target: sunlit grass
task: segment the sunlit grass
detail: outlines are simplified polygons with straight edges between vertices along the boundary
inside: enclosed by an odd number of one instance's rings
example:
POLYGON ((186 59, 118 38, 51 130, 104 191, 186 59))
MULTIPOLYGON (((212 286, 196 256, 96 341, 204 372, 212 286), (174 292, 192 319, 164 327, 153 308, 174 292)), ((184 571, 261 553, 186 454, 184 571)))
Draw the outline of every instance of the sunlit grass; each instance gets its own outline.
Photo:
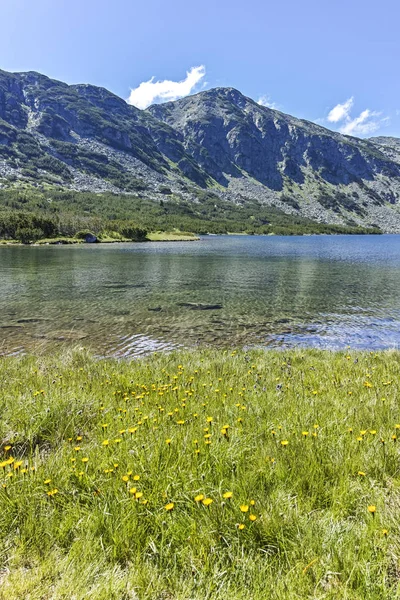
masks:
POLYGON ((392 599, 399 595, 400 487, 400 414, 399 391, 400 355, 396 352, 368 353, 332 353, 307 350, 286 352, 200 351, 156 356, 131 362, 97 361, 82 351, 51 357, 3 358, 0 363, 1 454, 0 463, 0 599, 86 598, 191 599, 305 598, 392 599))

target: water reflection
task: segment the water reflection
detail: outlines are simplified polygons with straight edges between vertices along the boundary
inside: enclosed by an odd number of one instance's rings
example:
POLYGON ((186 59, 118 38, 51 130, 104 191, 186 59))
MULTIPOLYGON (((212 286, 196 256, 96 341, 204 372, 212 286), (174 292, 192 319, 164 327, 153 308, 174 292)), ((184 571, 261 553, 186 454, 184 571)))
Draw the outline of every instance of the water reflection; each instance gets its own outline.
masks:
POLYGON ((302 238, 215 236, 193 243, 168 243, 56 247, 0 247, 0 351, 8 353, 35 349, 39 345, 47 350, 60 345, 83 344, 101 355, 130 356, 182 346, 205 345, 228 346, 274 346, 313 345, 335 348, 347 345, 378 348, 396 347, 400 340, 400 236, 326 236, 302 238))

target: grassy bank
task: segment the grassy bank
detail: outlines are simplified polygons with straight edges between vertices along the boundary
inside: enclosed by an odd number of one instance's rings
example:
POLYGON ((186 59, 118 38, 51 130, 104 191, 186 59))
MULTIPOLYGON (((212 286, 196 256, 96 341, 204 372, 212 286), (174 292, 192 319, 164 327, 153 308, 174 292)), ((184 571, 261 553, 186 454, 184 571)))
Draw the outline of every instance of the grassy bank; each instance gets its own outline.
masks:
POLYGON ((0 363, 1 459, 0 508, 0 599, 95 599, 290 599, 302 598, 391 599, 399 597, 400 510, 399 447, 400 423, 399 388, 400 356, 397 352, 371 353, 200 351, 158 356, 135 362, 95 361, 82 351, 57 357, 2 358, 0 363))
POLYGON ((148 234, 147 237, 149 241, 198 241, 200 238, 194 234, 181 232, 164 232, 158 231, 160 232, 153 232, 148 234))
MULTIPOLYGON (((197 241, 201 238, 191 233, 175 231, 173 232, 151 232, 147 234, 146 238, 140 240, 141 242, 156 241, 197 241)), ((63 237, 46 238, 37 240, 30 245, 42 246, 45 245, 61 245, 82 244, 86 243, 84 239, 63 236, 63 237)), ((124 243, 136 241, 122 236, 116 237, 117 236, 111 237, 103 234, 98 240, 99 243, 124 243)), ((7 240, 0 240, 0 245, 26 245, 17 240, 9 239, 7 240)))

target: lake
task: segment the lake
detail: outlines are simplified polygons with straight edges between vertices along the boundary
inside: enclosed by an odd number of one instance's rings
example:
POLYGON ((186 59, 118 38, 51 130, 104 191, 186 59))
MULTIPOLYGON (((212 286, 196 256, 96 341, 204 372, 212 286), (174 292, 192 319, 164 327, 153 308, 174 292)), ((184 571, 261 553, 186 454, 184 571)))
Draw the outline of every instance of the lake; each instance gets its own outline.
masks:
POLYGON ((85 345, 101 356, 134 356, 181 347, 207 346, 224 347, 282 347, 307 346, 336 349, 344 347, 376 349, 399 347, 400 341, 400 235, 365 236, 339 236, 299 237, 231 236, 203 236, 199 242, 27 247, 0 247, 0 353, 9 354, 35 350, 48 350, 67 345, 85 345))

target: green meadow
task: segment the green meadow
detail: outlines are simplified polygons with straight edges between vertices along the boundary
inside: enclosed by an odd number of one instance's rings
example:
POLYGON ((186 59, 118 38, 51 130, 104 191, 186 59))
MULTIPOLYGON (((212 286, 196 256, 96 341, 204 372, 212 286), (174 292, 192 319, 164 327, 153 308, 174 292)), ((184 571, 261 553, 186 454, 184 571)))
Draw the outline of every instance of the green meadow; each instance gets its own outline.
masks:
POLYGON ((123 599, 130 600, 361 599, 391 599, 400 597, 400 413, 399 390, 400 356, 399 352, 249 351, 200 350, 156 355, 132 362, 95 359, 82 349, 53 356, 4 357, 0 362, 0 600, 123 599))

